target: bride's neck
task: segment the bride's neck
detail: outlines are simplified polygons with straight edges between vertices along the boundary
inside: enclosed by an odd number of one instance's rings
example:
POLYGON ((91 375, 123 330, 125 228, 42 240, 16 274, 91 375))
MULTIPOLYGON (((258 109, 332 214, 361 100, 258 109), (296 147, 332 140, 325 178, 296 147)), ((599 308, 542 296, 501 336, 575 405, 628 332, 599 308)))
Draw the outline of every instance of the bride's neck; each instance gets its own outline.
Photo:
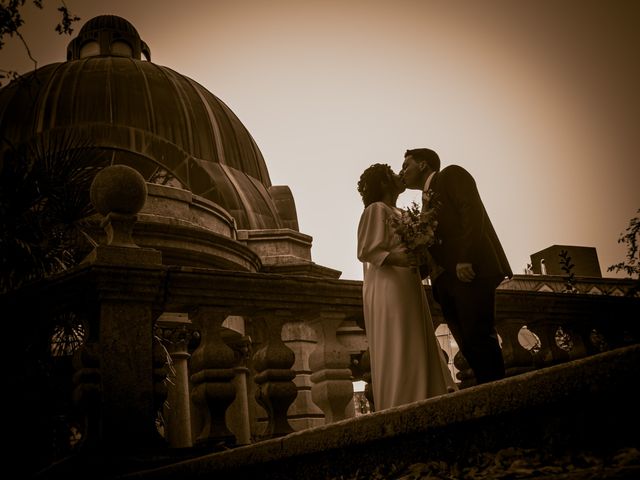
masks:
POLYGON ((396 202, 398 197, 397 195, 385 194, 381 200, 381 201, 390 207, 396 207, 396 202))

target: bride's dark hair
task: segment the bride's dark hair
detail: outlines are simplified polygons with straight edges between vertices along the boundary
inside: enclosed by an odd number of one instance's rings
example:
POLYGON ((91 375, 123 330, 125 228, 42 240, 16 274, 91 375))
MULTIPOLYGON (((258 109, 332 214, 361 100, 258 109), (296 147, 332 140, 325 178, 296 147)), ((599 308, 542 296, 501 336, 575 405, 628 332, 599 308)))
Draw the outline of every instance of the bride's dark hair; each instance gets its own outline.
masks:
POLYGON ((393 176, 393 171, 389 165, 376 163, 370 166, 362 173, 358 182, 357 188, 362 198, 365 208, 372 203, 382 200, 385 193, 385 188, 389 183, 393 176))

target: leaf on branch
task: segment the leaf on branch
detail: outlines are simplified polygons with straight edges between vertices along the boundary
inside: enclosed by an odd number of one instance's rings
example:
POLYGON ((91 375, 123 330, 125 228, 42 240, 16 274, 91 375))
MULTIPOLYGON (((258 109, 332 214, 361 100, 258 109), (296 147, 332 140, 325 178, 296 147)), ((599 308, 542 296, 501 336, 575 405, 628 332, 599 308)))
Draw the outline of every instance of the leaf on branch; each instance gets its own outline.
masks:
POLYGON ((80 20, 81 18, 71 13, 65 5, 62 6, 57 9, 62 15, 62 19, 60 23, 54 28, 58 34, 69 34, 69 35, 73 32, 73 28, 71 28, 73 23, 80 20))
POLYGON ((624 272, 631 278, 636 277, 636 279, 640 280, 640 259, 638 256, 638 238, 640 235, 640 208, 637 211, 638 216, 631 219, 628 226, 625 231, 628 233, 624 234, 621 234, 617 241, 620 244, 627 244, 626 260, 610 266, 608 267, 607 271, 624 272))

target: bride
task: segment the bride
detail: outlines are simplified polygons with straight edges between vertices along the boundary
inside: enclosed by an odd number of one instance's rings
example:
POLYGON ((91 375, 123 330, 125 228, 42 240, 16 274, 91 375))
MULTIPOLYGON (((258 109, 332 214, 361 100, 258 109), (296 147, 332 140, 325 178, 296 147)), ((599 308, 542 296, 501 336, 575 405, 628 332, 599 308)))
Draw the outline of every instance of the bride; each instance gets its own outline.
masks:
POLYGON ((426 296, 414 258, 405 252, 404 246, 391 227, 389 220, 393 215, 400 215, 400 210, 396 206, 397 197, 405 188, 399 176, 386 164, 374 164, 364 171, 357 185, 365 207, 358 225, 358 258, 364 264, 363 297, 364 320, 371 360, 372 385, 375 409, 380 410, 440 395, 457 389, 446 363, 443 352, 437 340, 426 296))

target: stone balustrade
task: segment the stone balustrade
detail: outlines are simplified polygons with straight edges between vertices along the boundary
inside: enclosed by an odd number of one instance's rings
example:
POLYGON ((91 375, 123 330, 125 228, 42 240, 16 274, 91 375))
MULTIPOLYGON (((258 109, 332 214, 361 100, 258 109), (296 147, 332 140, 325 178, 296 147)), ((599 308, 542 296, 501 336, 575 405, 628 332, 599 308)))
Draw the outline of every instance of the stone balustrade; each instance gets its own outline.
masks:
MULTIPOLYGON (((364 332, 356 326, 362 314, 361 282, 338 280, 143 264, 117 265, 95 262, 60 277, 2 298, 3 309, 9 303, 48 336, 60 318, 72 318, 84 328, 72 367, 65 372, 74 380, 68 394, 74 406, 61 414, 84 419, 77 424, 86 445, 191 447, 217 449, 284 435, 293 431, 354 416, 352 380, 367 378, 364 332), (153 346, 161 339, 172 361, 173 376, 158 363, 158 348, 153 346), (222 326, 231 315, 244 320, 243 333, 222 326), (180 322, 168 320, 164 312, 183 312, 180 322), (157 427, 158 411, 162 410, 164 423, 160 436, 157 427), (357 368, 352 361, 357 358, 364 363, 357 368), (165 333, 154 336, 154 328, 165 333)), ((497 293, 498 326, 509 376, 639 342, 638 316, 640 299, 635 298, 513 291, 497 293)), ((473 385, 473 378, 459 360, 461 386, 473 385)), ((437 304, 432 304, 435 320, 441 320, 437 304)))

